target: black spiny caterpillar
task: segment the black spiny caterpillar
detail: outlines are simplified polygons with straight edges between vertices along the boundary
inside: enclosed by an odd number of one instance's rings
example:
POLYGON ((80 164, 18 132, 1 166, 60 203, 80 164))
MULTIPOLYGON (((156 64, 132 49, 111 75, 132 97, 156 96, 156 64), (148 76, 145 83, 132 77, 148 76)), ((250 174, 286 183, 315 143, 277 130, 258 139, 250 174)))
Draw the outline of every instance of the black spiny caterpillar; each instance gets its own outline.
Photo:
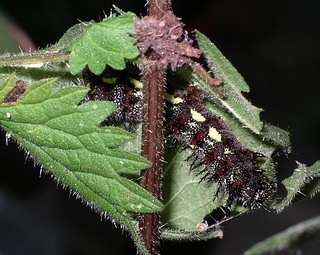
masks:
POLYGON ((244 206, 251 209, 262 207, 269 202, 275 190, 275 184, 270 181, 264 174, 264 170, 261 169, 258 161, 264 159, 263 155, 254 152, 244 148, 231 132, 222 119, 211 112, 202 104, 203 98, 198 90, 195 86, 189 85, 185 91, 176 91, 170 99, 172 106, 170 113, 169 128, 175 141, 185 146, 190 147, 193 151, 192 157, 194 160, 192 168, 203 165, 206 179, 215 180, 218 184, 219 188, 228 194, 228 201, 227 205, 229 208, 234 200, 239 202, 244 206))
POLYGON ((105 120, 102 124, 107 125, 120 125, 129 130, 133 129, 135 124, 141 123, 142 119, 142 87, 142 83, 135 79, 128 76, 121 75, 119 76, 105 77, 95 76, 90 73, 85 73, 85 79, 90 85, 90 90, 87 95, 81 103, 91 100, 105 100, 113 102, 116 106, 116 110, 109 116, 105 120))

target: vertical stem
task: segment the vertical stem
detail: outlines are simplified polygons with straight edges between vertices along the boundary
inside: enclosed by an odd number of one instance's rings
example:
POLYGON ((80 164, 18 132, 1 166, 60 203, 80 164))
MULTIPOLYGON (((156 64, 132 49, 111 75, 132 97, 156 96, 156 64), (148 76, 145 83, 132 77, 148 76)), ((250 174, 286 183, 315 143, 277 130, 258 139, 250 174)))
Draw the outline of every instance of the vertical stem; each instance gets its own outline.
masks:
MULTIPOLYGON (((161 195, 161 190, 160 186, 161 182, 162 166, 161 162, 163 154, 163 102, 164 76, 162 66, 157 63, 153 63, 146 68, 143 74, 144 90, 144 105, 143 107, 144 111, 142 137, 143 141, 142 150, 142 155, 152 162, 152 166, 141 173, 141 185, 159 199, 161 195)), ((151 255, 158 254, 159 237, 158 228, 160 218, 158 214, 141 214, 139 223, 140 231, 145 244, 151 255)))
MULTIPOLYGON (((159 199, 161 196, 161 182, 162 168, 163 146, 163 124, 164 120, 163 111, 164 113, 163 105, 164 87, 165 83, 163 66, 156 55, 152 54, 147 58, 143 73, 144 92, 142 132, 142 155, 148 159, 152 164, 152 166, 141 173, 141 185, 159 199)), ((159 244, 159 232, 158 230, 160 218, 160 214, 141 214, 139 220, 140 233, 143 239, 145 245, 150 254, 150 255, 154 255, 158 254, 159 244)), ((164 13, 171 8, 171 4, 170 0, 148 0, 148 15, 161 18, 164 13)))
POLYGON ((158 17, 156 18, 161 18, 165 11, 171 10, 171 0, 148 0, 148 15, 158 17))

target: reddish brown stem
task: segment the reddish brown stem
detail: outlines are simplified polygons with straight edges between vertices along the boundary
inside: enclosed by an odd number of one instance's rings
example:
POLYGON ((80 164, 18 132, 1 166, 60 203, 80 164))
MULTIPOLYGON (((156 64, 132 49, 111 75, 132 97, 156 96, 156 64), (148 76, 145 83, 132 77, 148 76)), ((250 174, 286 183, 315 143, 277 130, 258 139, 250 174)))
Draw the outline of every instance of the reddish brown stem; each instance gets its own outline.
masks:
POLYGON ((166 11, 171 10, 171 0, 147 0, 148 2, 148 15, 158 17, 156 18, 161 18, 166 11))
MULTIPOLYGON (((144 88, 144 105, 143 107, 144 111, 142 137, 143 141, 142 150, 142 155, 148 159, 152 163, 151 167, 142 172, 141 177, 141 185, 159 199, 161 195, 161 190, 160 186, 161 182, 162 164, 161 165, 163 150, 163 100, 164 78, 163 70, 161 65, 155 62, 146 67, 143 74, 144 88)), ((151 255, 158 254, 159 238, 158 228, 159 222, 159 214, 141 214, 139 224, 140 232, 146 246, 151 255)))
MULTIPOLYGON (((163 146, 163 124, 164 120, 163 111, 164 111, 163 106, 164 87, 165 83, 163 66, 160 62, 160 60, 156 54, 151 53, 150 56, 146 57, 146 61, 143 72, 144 94, 142 133, 142 155, 152 163, 152 166, 141 173, 141 185, 156 197, 160 199, 161 197, 161 182, 162 168, 163 146)), ((158 254, 159 246, 159 232, 158 230, 160 218, 160 214, 141 214, 139 220, 140 233, 146 247, 150 254, 150 255, 154 255, 158 254)), ((164 13, 172 8, 170 0, 148 0, 148 15, 161 18, 164 13)))

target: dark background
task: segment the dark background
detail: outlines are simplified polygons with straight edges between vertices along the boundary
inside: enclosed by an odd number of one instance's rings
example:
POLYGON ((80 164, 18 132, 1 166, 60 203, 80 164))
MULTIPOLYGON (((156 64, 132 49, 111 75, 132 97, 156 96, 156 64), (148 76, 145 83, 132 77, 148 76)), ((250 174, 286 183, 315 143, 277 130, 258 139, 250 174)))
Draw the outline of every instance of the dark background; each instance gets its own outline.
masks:
MULTIPOLYGON (((319 148, 320 136, 319 93, 320 89, 319 74, 320 41, 319 33, 320 9, 315 1, 253 0, 243 1, 233 0, 189 1, 177 0, 172 2, 176 15, 183 18, 189 30, 198 29, 209 36, 242 74, 250 85, 252 92, 247 96, 254 104, 266 110, 262 115, 263 119, 291 132, 293 155, 287 160, 280 160, 278 170, 280 177, 288 176, 294 167, 294 159, 310 165, 320 157, 319 148)), ((14 144, 5 145, 4 133, 1 133, 0 154, 1 163, 0 178, 0 255, 80 255, 113 254, 135 254, 134 247, 120 228, 116 228, 109 222, 101 222, 99 216, 61 189, 46 174, 39 178, 39 169, 34 169, 31 162, 26 162, 24 153, 17 150, 14 144)), ((26 2, 1 0, 0 7, 5 11, 28 33, 38 47, 43 47, 58 40, 65 30, 80 20, 101 19, 108 13, 113 3, 125 10, 131 10, 138 14, 144 14, 144 1, 122 1, 92 0, 87 2, 59 0, 51 1, 30 0, 26 2)), ((240 254, 255 243, 291 225, 320 214, 319 197, 298 203, 278 215, 261 211, 237 218, 225 224, 225 239, 188 244, 178 243, 165 243, 162 247, 162 254, 236 254, 240 254)), ((303 254, 309 255, 317 254, 320 247, 319 241, 313 241, 302 248, 303 254)))

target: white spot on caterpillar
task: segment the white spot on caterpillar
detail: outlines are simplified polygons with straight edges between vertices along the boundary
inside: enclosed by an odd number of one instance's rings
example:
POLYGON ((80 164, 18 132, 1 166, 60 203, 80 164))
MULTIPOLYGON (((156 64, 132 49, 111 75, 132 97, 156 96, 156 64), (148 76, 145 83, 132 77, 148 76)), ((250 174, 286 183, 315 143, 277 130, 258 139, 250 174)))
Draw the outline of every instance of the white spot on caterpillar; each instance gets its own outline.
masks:
POLYGON ((133 94, 138 97, 142 97, 143 95, 142 91, 138 91, 133 94))
POLYGON ((224 154, 228 155, 226 154, 232 154, 232 152, 229 148, 225 148, 224 150, 224 154))
POLYGON ((218 130, 212 127, 210 127, 209 130, 209 134, 208 134, 210 138, 211 138, 219 142, 223 141, 221 140, 222 138, 221 134, 217 131, 218 130))
POLYGON ((204 122, 206 119, 202 114, 198 112, 194 109, 191 109, 190 111, 192 118, 198 122, 204 122))
POLYGON ((190 127, 190 128, 195 129, 198 127, 197 123, 192 122, 188 124, 190 127))
POLYGON ((219 141, 217 142, 221 142, 222 135, 221 137, 221 135, 218 131, 218 130, 212 127, 210 128, 209 129, 209 135, 208 133, 209 137, 210 137, 214 140, 219 141))
POLYGON ((210 140, 208 139, 204 139, 204 142, 213 147, 214 147, 214 143, 210 140))
POLYGON ((7 112, 6 115, 6 116, 9 120, 11 117, 11 113, 7 112))

